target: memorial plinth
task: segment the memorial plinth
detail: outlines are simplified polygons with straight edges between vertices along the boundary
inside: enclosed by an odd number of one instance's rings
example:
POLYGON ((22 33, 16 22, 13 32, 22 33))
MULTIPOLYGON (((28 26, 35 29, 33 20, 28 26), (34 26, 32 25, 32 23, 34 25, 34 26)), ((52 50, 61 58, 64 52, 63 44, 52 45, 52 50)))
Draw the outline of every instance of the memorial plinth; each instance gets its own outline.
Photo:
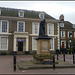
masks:
POLYGON ((45 25, 46 23, 44 18, 44 20, 40 22, 39 33, 39 37, 35 40, 37 40, 37 54, 50 54, 50 39, 52 38, 48 37, 49 36, 45 34, 45 25))
POLYGON ((37 54, 50 54, 50 40, 51 38, 46 35, 42 36, 40 36, 36 39, 37 41, 37 54))

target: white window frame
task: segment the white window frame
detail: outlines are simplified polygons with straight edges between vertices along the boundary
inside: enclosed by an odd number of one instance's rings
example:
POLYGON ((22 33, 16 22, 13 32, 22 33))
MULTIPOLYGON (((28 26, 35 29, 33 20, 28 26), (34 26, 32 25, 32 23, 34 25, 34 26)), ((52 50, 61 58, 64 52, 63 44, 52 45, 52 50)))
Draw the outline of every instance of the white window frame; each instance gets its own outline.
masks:
POLYGON ((60 23, 60 28, 61 27, 65 27, 64 26, 64 23, 60 23), (61 24, 62 24, 63 24, 62 26, 61 24))
POLYGON ((5 51, 9 50, 8 49, 8 36, 0 36, 0 50, 5 51), (7 48, 5 49, 1 49, 1 39, 2 37, 6 37, 7 39, 7 48))
POLYGON ((62 47, 62 42, 64 42, 64 48, 66 48, 66 40, 61 40, 61 49, 62 47))
POLYGON ((49 50, 54 51, 54 46, 55 48, 54 43, 54 38, 52 38, 53 42, 53 48, 49 50))
POLYGON ((73 28, 75 28, 75 24, 73 24, 73 28))
POLYGON ((75 37, 75 30, 74 32, 74 39, 75 37))
POLYGON ((0 10, 0 16, 1 14, 1 8, 0 10))
POLYGON ((64 37, 65 37, 65 32, 66 31, 61 31, 61 37, 64 37), (62 32, 63 32, 63 36, 62 36, 62 32))
POLYGON ((9 31, 9 21, 7 20, 1 20, 1 33, 8 33, 9 31), (7 23, 7 32, 2 32, 2 21, 6 21, 7 23))
MULTIPOLYGON (((71 32, 73 31, 68 31, 68 36, 69 38, 69 32, 73 33, 71 32)), ((73 35, 70 36, 71 38, 72 36, 73 35)))
POLYGON ((23 21, 17 21, 17 32, 21 32, 19 30, 19 22, 24 23, 23 26, 24 24, 23 31, 24 33, 25 31, 25 22, 23 21))
POLYGON ((24 12, 25 11, 19 11, 18 13, 19 17, 23 17, 24 17, 24 12), (20 13, 23 13, 23 15, 21 16, 20 13))
POLYGON ((54 35, 54 24, 52 23, 48 23, 47 26, 47 34, 50 35, 54 35), (49 25, 53 26, 53 30, 52 28, 53 31, 50 31, 53 33, 49 34, 49 25))
POLYGON ((36 39, 38 37, 32 37, 32 51, 36 51, 37 49, 37 39, 36 42, 36 49, 34 49, 33 43, 33 39, 36 39))
POLYGON ((70 41, 72 46, 72 41, 70 39, 68 42, 68 48, 70 48, 70 41))
POLYGON ((32 34, 40 34, 39 33, 39 23, 37 22, 32 22, 32 34), (34 26, 36 25, 33 23, 37 23, 38 25, 38 29, 37 33, 35 33, 34 26))

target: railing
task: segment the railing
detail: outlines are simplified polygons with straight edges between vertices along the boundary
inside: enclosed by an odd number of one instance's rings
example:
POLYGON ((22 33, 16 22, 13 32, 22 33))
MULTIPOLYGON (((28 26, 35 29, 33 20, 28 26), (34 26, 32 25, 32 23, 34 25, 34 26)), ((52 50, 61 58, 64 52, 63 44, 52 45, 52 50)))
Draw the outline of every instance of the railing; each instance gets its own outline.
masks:
MULTIPOLYGON (((72 61, 74 65, 75 63, 75 55, 74 54, 70 57, 68 57, 65 53, 61 55, 60 56, 57 52, 57 60, 60 60, 62 58, 64 62, 68 59, 69 60, 74 60, 72 61)), ((16 60, 23 61, 25 61, 20 58, 19 60, 16 56, 16 52, 14 52, 13 57, 14 70, 15 72, 16 70, 16 60)), ((53 66, 54 71, 55 69, 55 55, 53 55, 53 65, 52 63, 53 66)))
POLYGON ((70 60, 71 58, 73 60, 73 64, 75 64, 75 57, 74 53, 71 57, 67 57, 67 56, 64 52, 64 54, 61 55, 63 56, 59 56, 58 52, 57 55, 57 60, 61 59, 62 57, 64 62, 68 59, 70 60))

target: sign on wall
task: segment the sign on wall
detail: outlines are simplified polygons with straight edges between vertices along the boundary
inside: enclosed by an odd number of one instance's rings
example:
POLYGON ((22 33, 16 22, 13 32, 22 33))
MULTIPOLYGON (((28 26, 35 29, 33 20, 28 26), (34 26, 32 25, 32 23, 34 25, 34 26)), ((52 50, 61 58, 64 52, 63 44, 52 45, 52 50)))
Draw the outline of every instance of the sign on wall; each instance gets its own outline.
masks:
POLYGON ((17 39, 17 42, 25 42, 27 40, 25 39, 17 39))

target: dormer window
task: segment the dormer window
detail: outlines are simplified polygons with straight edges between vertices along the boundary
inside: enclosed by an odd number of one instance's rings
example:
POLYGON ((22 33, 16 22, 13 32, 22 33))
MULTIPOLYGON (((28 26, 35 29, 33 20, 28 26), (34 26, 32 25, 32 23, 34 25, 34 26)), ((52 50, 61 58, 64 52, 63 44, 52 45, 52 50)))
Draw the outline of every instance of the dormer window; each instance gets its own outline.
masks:
POLYGON ((60 23, 60 27, 64 27, 64 23, 60 23))
POLYGON ((0 10, 0 16, 1 14, 1 8, 0 10))
POLYGON ((75 24, 73 24, 73 28, 75 28, 75 24))
POLYGON ((44 19, 44 13, 40 13, 39 16, 40 19, 44 19))
POLYGON ((19 17, 24 17, 24 11, 19 11, 19 17))

